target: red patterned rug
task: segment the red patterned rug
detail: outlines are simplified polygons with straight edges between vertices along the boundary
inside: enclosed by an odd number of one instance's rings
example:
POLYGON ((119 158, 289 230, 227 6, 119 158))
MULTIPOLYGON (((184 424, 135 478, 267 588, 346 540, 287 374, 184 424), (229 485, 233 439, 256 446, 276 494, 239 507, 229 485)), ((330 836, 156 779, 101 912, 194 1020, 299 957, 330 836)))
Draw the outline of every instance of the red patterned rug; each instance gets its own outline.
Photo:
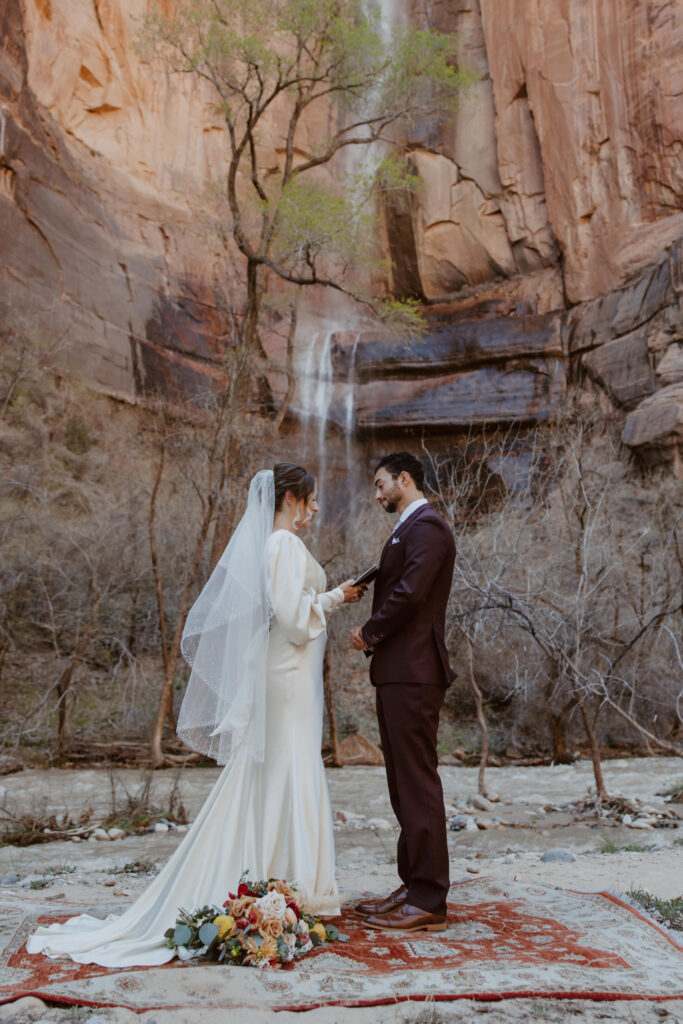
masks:
POLYGON ((257 1007, 274 1010, 303 1010, 326 1005, 365 1006, 408 1000, 501 999, 528 996, 564 998, 665 1000, 683 997, 683 946, 647 917, 609 893, 585 893, 478 878, 452 886, 448 929, 441 933, 393 934, 370 930, 350 910, 337 922, 350 936, 350 943, 326 946, 284 970, 251 970, 204 964, 170 964, 162 968, 113 970, 27 955, 24 941, 36 924, 60 920, 93 907, 60 905, 60 915, 45 916, 45 907, 18 901, 0 907, 0 935, 4 947, 0 960, 0 1003, 31 995, 56 1002, 92 1006, 123 1006, 139 1012, 151 1009, 257 1007))

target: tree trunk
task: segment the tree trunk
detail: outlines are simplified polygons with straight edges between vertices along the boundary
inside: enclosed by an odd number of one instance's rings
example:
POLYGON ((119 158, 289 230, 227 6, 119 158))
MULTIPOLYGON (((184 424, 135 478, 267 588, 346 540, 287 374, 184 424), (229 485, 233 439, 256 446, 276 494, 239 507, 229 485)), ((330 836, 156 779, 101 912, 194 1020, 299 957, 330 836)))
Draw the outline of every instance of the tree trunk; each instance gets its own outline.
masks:
POLYGON ((470 683, 475 695, 477 711, 477 717, 482 733, 482 744, 478 776, 478 791, 480 795, 486 796, 485 779, 485 773, 488 757, 488 729, 486 719, 484 714, 482 693, 476 682, 474 673, 473 650, 471 641, 468 636, 467 641, 468 660, 470 683))
POLYGON ((572 764, 574 759, 567 743, 566 728, 567 717, 577 703, 576 698, 569 700, 557 715, 548 707, 547 712, 551 730, 553 751, 553 763, 558 764, 572 764))
POLYGON ((259 265, 255 260, 247 258, 246 289, 246 298, 243 336, 246 347, 249 352, 255 351, 257 344, 257 330, 261 303, 260 298, 259 265))
POLYGON ((166 631, 163 585, 159 563, 154 530, 154 524, 157 496, 163 473, 165 458, 165 449, 162 445, 157 471, 150 500, 148 526, 150 550, 154 574, 158 613, 162 656, 164 671, 168 673, 168 645, 166 631))
POLYGON ((7 654, 9 650, 9 640, 4 640, 0 645, 0 681, 2 680, 2 676, 5 662, 7 654))
POLYGON ((330 674, 328 654, 326 650, 324 657, 323 666, 323 676, 324 696, 328 719, 330 742, 332 749, 332 760, 331 762, 334 767, 342 767, 343 764, 340 752, 335 708, 334 707, 334 697, 330 674))
POLYGON ((58 704, 58 736, 57 755, 60 759, 65 755, 67 746, 66 737, 67 707, 67 695, 70 684, 73 663, 71 663, 68 673, 63 675, 58 682, 57 686, 58 704))
POLYGON ((162 746, 164 725, 167 720, 173 721, 173 684, 182 636, 189 609, 190 598, 197 576, 210 524, 212 520, 216 499, 215 493, 206 504, 206 509, 197 540, 192 564, 189 570, 179 607, 178 620, 170 648, 167 653, 166 668, 157 716, 153 731, 151 742, 152 763, 155 768, 163 767, 165 761, 162 746))
POLYGON ((599 803, 607 799, 607 794, 602 773, 600 749, 594 729, 590 721, 590 718, 583 699, 580 695, 577 699, 590 748, 596 788, 596 795, 599 803))
POLYGON ((67 696, 71 686, 73 674, 78 663, 84 654, 97 617, 102 595, 98 594, 91 608, 89 618, 77 643, 69 662, 61 674, 57 682, 56 687, 58 698, 58 738, 57 754, 60 759, 66 754, 68 745, 66 732, 67 722, 67 696))
POLYGON ((290 323, 288 331, 286 350, 286 357, 287 391, 275 418, 274 425, 275 431, 279 433, 291 403, 296 392, 296 378, 294 364, 294 341, 298 319, 298 310, 301 288, 297 292, 296 300, 290 307, 290 323))

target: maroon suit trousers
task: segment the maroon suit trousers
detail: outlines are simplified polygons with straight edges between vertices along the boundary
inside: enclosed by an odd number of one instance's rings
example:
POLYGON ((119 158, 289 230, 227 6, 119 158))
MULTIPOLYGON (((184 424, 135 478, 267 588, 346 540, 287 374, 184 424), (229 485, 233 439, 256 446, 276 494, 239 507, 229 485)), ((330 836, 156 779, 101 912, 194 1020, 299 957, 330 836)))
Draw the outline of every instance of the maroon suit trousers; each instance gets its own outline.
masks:
POLYGON ((441 781, 438 774, 437 741, 439 714, 445 695, 445 687, 423 684, 398 683, 378 685, 376 689, 377 713, 391 803, 400 827, 397 854, 398 875, 408 888, 407 903, 432 913, 445 914, 447 893, 449 889, 449 867, 445 811, 441 781))

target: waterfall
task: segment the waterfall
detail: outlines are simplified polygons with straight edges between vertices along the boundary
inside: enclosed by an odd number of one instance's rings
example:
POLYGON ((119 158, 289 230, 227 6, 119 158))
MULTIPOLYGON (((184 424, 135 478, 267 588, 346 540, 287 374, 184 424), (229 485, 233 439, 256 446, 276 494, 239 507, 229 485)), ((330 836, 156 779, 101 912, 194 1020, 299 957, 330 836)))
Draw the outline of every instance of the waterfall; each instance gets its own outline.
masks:
MULTIPOLYGON (((349 334, 348 327, 337 320, 324 330, 312 332, 310 343, 300 350, 297 373, 297 393, 295 405, 303 430, 302 460, 317 473, 322 503, 327 505, 334 489, 332 485, 337 474, 331 473, 333 469, 344 469, 345 493, 353 494, 357 467, 354 460, 354 447, 356 400, 356 360, 361 331, 357 330, 353 336, 349 334), (335 337, 342 333, 350 340, 345 352, 348 362, 343 377, 338 370, 336 380, 333 362, 333 348, 335 337), (334 436, 327 433, 331 420, 335 426, 334 436)), ((336 493, 333 507, 328 507, 325 513, 337 515, 342 510, 339 505, 340 495, 336 493)))
POLYGON ((322 334, 318 364, 313 406, 315 416, 317 420, 317 441, 318 471, 320 487, 324 488, 326 484, 327 456, 326 434, 333 389, 333 373, 331 353, 332 336, 335 330, 331 329, 322 334))
POLYGON ((336 325, 324 331, 312 333, 311 341, 305 352, 298 375, 299 386, 298 405, 303 428, 305 458, 317 462, 317 473, 320 489, 324 490, 326 482, 327 458, 326 433, 334 387, 332 360, 332 338, 336 329, 336 325))
POLYGON ((351 352, 349 368, 346 385, 345 412, 345 433, 347 470, 350 476, 352 467, 352 460, 351 443, 353 438, 354 430, 355 398, 355 369, 357 349, 360 336, 360 332, 357 332, 354 341, 351 352))

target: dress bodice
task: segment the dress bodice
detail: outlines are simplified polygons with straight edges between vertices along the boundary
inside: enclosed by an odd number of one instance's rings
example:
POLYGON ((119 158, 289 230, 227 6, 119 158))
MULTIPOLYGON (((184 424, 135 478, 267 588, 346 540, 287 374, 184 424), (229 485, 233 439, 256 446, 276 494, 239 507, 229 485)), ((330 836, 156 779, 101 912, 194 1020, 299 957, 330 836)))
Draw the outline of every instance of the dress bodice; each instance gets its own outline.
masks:
POLYGON ((299 537, 285 529, 273 531, 266 544, 266 566, 269 595, 273 610, 274 625, 280 628, 289 642, 299 645, 315 639, 326 630, 326 616, 343 603, 344 595, 339 587, 325 593, 326 574, 299 537))

